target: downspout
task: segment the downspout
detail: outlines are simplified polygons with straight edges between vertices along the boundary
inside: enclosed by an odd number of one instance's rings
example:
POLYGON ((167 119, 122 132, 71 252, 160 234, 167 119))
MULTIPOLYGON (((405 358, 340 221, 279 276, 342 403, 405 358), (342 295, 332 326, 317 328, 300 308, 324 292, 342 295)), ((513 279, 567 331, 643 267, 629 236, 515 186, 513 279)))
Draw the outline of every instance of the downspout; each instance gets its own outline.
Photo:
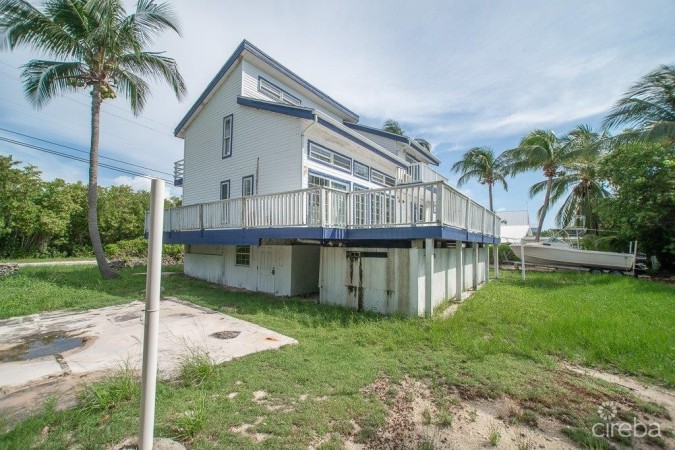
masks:
MULTIPOLYGON (((301 179, 304 179, 303 166, 303 164, 302 164, 305 146, 305 135, 308 130, 318 123, 318 116, 316 113, 312 113, 314 118, 312 123, 306 127, 305 127, 301 133, 301 179)), ((301 189, 303 188, 301 185, 301 189)))

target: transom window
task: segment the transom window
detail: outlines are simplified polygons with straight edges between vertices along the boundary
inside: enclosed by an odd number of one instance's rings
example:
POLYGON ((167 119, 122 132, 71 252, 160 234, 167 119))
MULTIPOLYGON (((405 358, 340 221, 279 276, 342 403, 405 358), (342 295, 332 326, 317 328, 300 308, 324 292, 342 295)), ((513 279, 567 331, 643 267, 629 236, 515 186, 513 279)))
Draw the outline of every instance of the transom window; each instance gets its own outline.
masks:
POLYGON ((241 246, 237 245, 235 251, 235 266, 250 266, 251 254, 251 246, 241 246))
POLYGON ((382 185, 389 186, 395 186, 396 182, 395 178, 384 174, 375 170, 371 170, 371 181, 382 185))
POLYGON ((255 176, 251 175, 242 178, 242 196, 250 196, 254 195, 254 177, 255 176))
POLYGON ((272 98, 276 100, 296 106, 301 106, 301 100, 294 96, 277 86, 261 77, 259 79, 259 91, 272 98))
POLYGON ((233 117, 234 116, 230 115, 223 118, 223 132, 222 153, 222 157, 225 158, 231 156, 232 152, 232 146, 233 124, 233 117))
POLYGON ((352 159, 332 151, 313 142, 310 142, 308 153, 310 159, 313 159, 343 171, 350 172, 352 171, 352 159))
POLYGON ((220 184, 220 199, 222 200, 226 200, 230 198, 230 180, 225 180, 227 181, 222 181, 220 184))
POLYGON ((368 180, 369 178, 369 168, 367 165, 354 161, 353 164, 353 174, 358 177, 364 179, 368 180))
POLYGON ((308 185, 310 188, 317 187, 326 187, 342 191, 348 191, 350 186, 346 183, 326 177, 321 175, 315 174, 310 174, 308 178, 308 185))

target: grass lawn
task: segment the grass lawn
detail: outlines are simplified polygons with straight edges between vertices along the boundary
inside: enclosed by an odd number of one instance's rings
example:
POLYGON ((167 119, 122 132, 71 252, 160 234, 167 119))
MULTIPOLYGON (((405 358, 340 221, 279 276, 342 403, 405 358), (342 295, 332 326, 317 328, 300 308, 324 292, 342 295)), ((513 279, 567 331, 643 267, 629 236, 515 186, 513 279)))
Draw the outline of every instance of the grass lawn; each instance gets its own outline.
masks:
POLYGON ((6 259, 0 258, 0 263, 33 263, 56 262, 66 262, 89 261, 94 261, 95 259, 93 256, 89 257, 65 257, 43 258, 28 258, 10 259, 6 259))
MULTIPOLYGON (((502 272, 503 278, 484 287, 464 303, 450 320, 387 317, 314 304, 304 299, 280 299, 252 293, 234 292, 181 276, 164 277, 163 294, 200 304, 261 325, 299 340, 299 345, 257 354, 216 367, 195 363, 183 379, 158 384, 156 435, 185 439, 195 448, 256 448, 254 441, 229 429, 244 424, 254 424, 250 431, 270 435, 259 448, 305 448, 318 436, 348 434, 355 420, 361 429, 357 438, 366 441, 385 420, 385 404, 362 390, 383 375, 395 382, 406 376, 430 381, 437 402, 452 402, 460 399, 512 397, 532 416, 553 417, 569 426, 567 434, 581 444, 598 449, 607 444, 590 437, 589 424, 596 420, 598 402, 619 397, 637 409, 663 415, 660 409, 636 400, 614 386, 576 376, 560 368, 560 360, 636 376, 673 388, 675 384, 675 288, 636 279, 580 274, 529 273, 524 284, 515 273, 502 272), (254 391, 265 390, 267 405, 252 401, 254 391), (226 395, 233 391, 239 394, 230 400, 226 395), (282 408, 271 413, 269 405, 282 408)), ((59 413, 48 407, 0 437, 0 448, 98 448, 134 435, 138 427, 138 387, 126 377, 118 376, 92 390, 79 407, 59 413), (50 431, 45 440, 40 435, 46 425, 50 431)), ((132 274, 143 269, 126 269, 121 280, 100 281, 95 267, 22 268, 19 274, 0 281, 0 318, 66 308, 80 309, 117 304, 143 297, 145 277, 132 274)), ((338 437, 326 443, 325 448, 341 448, 338 437)))

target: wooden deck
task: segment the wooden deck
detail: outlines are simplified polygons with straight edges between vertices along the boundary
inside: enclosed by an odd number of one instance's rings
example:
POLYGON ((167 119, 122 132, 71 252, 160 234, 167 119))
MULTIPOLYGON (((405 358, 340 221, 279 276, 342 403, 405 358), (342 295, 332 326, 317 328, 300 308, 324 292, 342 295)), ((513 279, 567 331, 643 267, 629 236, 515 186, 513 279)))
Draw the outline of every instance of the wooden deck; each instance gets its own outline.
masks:
MULTIPOLYGON (((482 237, 479 241, 484 242, 487 236, 492 244, 500 238, 500 221, 495 214, 442 181, 407 185, 380 189, 345 192, 326 188, 312 188, 275 194, 259 195, 178 207, 165 210, 164 231, 168 233, 194 231, 250 229, 303 229, 373 230, 366 235, 397 236, 396 229, 447 228, 465 233, 468 241, 472 241, 471 236, 477 235, 482 237)), ((354 235, 365 235, 361 232, 354 235)))

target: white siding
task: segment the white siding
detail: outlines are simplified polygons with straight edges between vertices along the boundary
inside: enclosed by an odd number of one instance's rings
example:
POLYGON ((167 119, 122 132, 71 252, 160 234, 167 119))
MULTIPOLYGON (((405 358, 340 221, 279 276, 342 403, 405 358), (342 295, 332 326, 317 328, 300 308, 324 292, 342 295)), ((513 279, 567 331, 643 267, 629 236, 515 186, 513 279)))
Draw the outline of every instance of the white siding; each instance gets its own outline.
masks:
POLYGON ((259 157, 258 178, 255 182, 258 188, 256 193, 263 194, 299 189, 301 184, 300 133, 301 120, 294 118, 238 105, 236 100, 241 91, 241 71, 238 65, 190 125, 185 134, 185 148, 184 152, 185 168, 183 199, 185 205, 220 200, 220 181, 230 180, 232 197, 240 197, 243 177, 256 174, 256 165, 259 157), (222 122, 224 117, 233 113, 232 157, 222 159, 222 122))
POLYGON ((342 123, 344 117, 335 113, 335 111, 327 105, 322 102, 312 100, 306 93, 300 93, 305 90, 294 89, 288 84, 284 83, 277 77, 265 72, 251 62, 245 60, 242 62, 243 72, 242 95, 244 96, 267 101, 279 101, 270 97, 259 91, 258 86, 258 81, 260 76, 301 100, 301 106, 319 110, 342 123))

